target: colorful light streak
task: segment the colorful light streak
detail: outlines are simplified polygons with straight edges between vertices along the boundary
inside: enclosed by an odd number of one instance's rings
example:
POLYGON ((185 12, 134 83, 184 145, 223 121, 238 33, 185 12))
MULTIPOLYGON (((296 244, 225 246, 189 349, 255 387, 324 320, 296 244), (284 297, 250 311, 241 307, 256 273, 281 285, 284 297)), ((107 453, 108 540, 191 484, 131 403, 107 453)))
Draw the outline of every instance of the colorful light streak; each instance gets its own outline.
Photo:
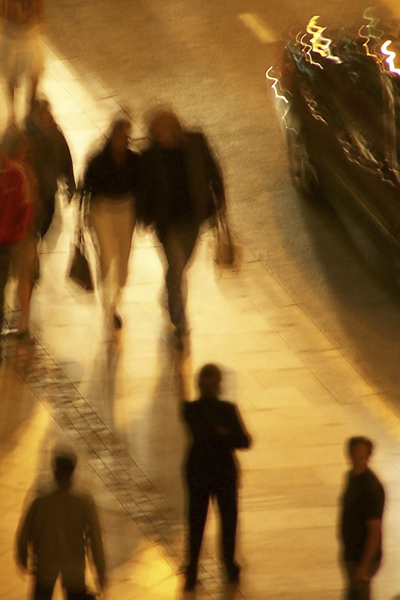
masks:
POLYGON ((307 25, 306 30, 308 34, 313 35, 310 41, 313 51, 321 55, 322 57, 332 61, 338 64, 342 62, 340 58, 332 55, 330 48, 332 40, 322 35, 326 28, 319 27, 316 23, 319 18, 321 18, 317 15, 312 17, 307 25))
POLYGON ((394 65, 394 60, 396 57, 396 53, 392 51, 388 50, 388 46, 392 43, 392 40, 387 40, 381 47, 381 52, 388 57, 385 61, 388 64, 390 72, 400 75, 400 69, 396 68, 394 65))

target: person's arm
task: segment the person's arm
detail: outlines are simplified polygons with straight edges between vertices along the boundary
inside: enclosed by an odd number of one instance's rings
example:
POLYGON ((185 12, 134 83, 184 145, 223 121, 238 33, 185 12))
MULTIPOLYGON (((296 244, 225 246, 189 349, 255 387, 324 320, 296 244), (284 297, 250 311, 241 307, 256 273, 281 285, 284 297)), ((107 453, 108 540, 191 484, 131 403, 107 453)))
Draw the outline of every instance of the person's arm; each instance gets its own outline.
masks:
POLYGON ((35 500, 30 506, 25 516, 22 520, 17 530, 15 542, 15 559, 18 566, 22 572, 26 572, 28 567, 29 548, 32 535, 32 530, 35 508, 35 500))
POLYGON ((203 138, 203 150, 207 172, 210 183, 217 205, 217 210, 224 210, 226 206, 225 190, 222 172, 221 168, 209 145, 204 135, 203 138))
POLYGON ((87 521, 88 528, 87 532, 90 542, 90 547, 97 575, 99 586, 101 590, 104 590, 106 583, 106 568, 102 536, 97 509, 93 498, 90 498, 88 502, 87 521))
POLYGON ((148 151, 141 155, 138 166, 139 170, 138 183, 138 188, 136 200, 136 214, 138 221, 147 227, 153 224, 155 220, 155 205, 153 189, 154 187, 152 180, 156 175, 154 172, 155 167, 154 154, 154 149, 150 152, 148 151))
POLYGON ((228 441, 231 448, 242 449, 248 449, 252 443, 252 439, 246 429, 237 406, 234 404, 228 402, 225 404, 226 408, 226 423, 223 425, 214 425, 214 431, 219 435, 228 441))
POLYGON ((63 158, 62 163, 62 173, 59 174, 65 178, 65 182, 67 186, 67 194, 70 201, 76 192, 76 186, 73 167, 73 163, 71 154, 69 146, 65 137, 61 130, 59 130, 60 138, 60 144, 62 147, 62 154, 63 158))
POLYGON ((233 425, 232 435, 233 443, 234 447, 240 449, 249 449, 252 443, 252 439, 246 429, 239 411, 236 405, 233 405, 234 415, 233 421, 232 425, 233 425))
POLYGON ((362 581, 368 580, 370 577, 370 567, 380 547, 382 530, 382 519, 376 518, 378 519, 373 519, 367 520, 367 535, 365 545, 361 559, 353 575, 353 583, 356 584, 362 581))

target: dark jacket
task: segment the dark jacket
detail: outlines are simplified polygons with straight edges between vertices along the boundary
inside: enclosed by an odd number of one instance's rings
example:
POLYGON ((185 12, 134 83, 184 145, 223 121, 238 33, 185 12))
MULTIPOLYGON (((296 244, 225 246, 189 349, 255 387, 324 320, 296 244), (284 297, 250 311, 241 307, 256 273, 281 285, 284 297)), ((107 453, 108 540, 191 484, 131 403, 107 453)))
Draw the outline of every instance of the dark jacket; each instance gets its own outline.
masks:
MULTIPOLYGON (((192 204, 193 219, 196 223, 200 224, 214 214, 218 208, 225 202, 223 178, 220 168, 210 149, 205 136, 199 132, 184 132, 183 150, 186 169, 186 176, 190 199, 192 204)), ((162 156, 162 149, 154 143, 143 153, 141 159, 140 191, 138 207, 138 218, 146 225, 154 224, 159 231, 163 230, 165 223, 169 222, 169 207, 173 204, 172 197, 174 192, 168 184, 168 178, 165 171, 165 166, 162 156)))
POLYGON ((110 143, 107 143, 103 150, 94 156, 89 162, 84 178, 83 186, 84 192, 91 194, 91 201, 95 200, 96 196, 103 195, 109 198, 117 198, 129 193, 136 195, 138 191, 139 179, 139 163, 140 159, 139 155, 128 149, 126 161, 123 165, 119 165, 113 158, 111 152, 110 143))
POLYGON ((202 481, 212 486, 224 480, 236 480, 236 466, 234 455, 234 449, 248 449, 251 444, 251 438, 245 428, 236 405, 227 401, 223 401, 215 397, 201 397, 193 402, 184 401, 182 409, 183 417, 190 429, 192 440, 188 452, 186 463, 187 480, 202 481))
POLYGON ((28 116, 25 121, 26 128, 33 154, 32 159, 34 168, 38 183, 39 203, 46 202, 53 199, 58 189, 58 184, 59 180, 64 179, 68 189, 68 194, 71 198, 76 190, 71 153, 67 142, 61 130, 55 123, 51 131, 45 132, 35 124, 33 120, 28 116))

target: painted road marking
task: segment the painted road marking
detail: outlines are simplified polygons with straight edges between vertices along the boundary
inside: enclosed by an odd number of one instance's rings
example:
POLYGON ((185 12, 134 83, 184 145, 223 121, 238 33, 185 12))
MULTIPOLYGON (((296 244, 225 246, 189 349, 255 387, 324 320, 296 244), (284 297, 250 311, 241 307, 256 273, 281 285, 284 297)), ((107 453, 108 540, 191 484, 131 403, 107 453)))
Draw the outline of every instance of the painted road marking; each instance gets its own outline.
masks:
POLYGON ((262 44, 272 43, 277 41, 276 35, 273 30, 271 30, 259 16, 253 13, 246 13, 238 15, 238 17, 244 24, 258 39, 262 44))

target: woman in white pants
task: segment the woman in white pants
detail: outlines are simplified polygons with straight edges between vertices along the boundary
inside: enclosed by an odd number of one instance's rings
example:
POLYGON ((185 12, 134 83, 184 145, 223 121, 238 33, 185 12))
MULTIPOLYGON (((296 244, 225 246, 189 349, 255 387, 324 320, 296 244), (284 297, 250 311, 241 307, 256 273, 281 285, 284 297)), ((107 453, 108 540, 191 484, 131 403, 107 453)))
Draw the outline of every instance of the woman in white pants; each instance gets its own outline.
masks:
POLYGON ((122 320, 117 311, 117 305, 122 289, 126 284, 133 233, 136 221, 135 208, 135 198, 138 188, 139 155, 128 148, 132 125, 130 119, 122 118, 115 121, 112 125, 110 134, 104 146, 88 163, 83 186, 85 194, 90 194, 89 215, 89 223, 95 244, 99 252, 102 283, 102 300, 108 324, 115 329, 122 328, 122 320))

